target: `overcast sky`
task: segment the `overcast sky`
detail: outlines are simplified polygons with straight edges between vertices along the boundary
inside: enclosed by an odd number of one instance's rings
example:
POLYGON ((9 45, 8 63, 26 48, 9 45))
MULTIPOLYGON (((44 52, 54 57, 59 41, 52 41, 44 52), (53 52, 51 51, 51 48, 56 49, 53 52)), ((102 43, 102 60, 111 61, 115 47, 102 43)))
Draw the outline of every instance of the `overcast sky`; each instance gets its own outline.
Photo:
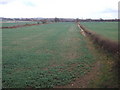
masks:
POLYGON ((0 17, 21 18, 32 18, 37 17, 52 18, 56 17, 61 18, 81 18, 85 19, 86 18, 90 18, 94 19, 99 18, 107 19, 118 18, 118 1, 120 0, 0 0, 0 8, 1 14, 0 12, 0 17))

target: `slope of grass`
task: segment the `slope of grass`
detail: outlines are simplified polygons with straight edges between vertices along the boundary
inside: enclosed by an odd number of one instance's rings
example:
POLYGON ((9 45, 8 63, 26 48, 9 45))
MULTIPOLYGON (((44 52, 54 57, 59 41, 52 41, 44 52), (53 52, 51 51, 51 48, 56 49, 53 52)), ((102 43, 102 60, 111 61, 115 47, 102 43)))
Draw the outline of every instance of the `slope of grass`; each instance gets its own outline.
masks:
POLYGON ((92 52, 97 60, 99 64, 98 65, 99 70, 97 71, 97 75, 92 79, 91 80, 88 86, 90 88, 117 88, 119 87, 118 70, 119 69, 117 65, 118 65, 118 57, 113 57, 113 55, 108 53, 107 53, 101 49, 98 45, 91 43, 93 42, 89 39, 87 39, 88 44, 91 49, 92 52))
POLYGON ((83 36, 78 32, 80 32, 78 27, 73 23, 54 23, 56 24, 51 24, 36 26, 27 27, 12 29, 4 29, 3 32, 3 67, 3 79, 2 77, 3 83, 3 87, 10 87, 14 88, 25 87, 38 87, 40 88, 53 87, 57 85, 63 85, 68 83, 75 78, 85 74, 87 72, 91 69, 92 65, 95 61, 94 57, 93 56, 87 46, 83 36))
POLYGON ((97 33, 98 34, 102 35, 103 37, 117 41, 118 41, 118 23, 116 22, 81 22, 81 24, 85 26, 89 29, 97 33))

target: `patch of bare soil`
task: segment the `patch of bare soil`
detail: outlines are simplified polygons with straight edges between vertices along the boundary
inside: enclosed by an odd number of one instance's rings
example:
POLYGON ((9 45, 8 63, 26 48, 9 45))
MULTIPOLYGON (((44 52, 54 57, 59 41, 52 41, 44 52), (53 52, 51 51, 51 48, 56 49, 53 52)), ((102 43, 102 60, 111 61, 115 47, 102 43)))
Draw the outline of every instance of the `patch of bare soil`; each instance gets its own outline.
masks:
POLYGON ((63 86, 57 86, 53 88, 89 88, 89 85, 90 81, 94 79, 94 77, 96 77, 98 73, 100 67, 100 63, 98 60, 98 63, 97 61, 91 71, 85 74, 85 75, 75 79, 75 80, 68 84, 63 86))

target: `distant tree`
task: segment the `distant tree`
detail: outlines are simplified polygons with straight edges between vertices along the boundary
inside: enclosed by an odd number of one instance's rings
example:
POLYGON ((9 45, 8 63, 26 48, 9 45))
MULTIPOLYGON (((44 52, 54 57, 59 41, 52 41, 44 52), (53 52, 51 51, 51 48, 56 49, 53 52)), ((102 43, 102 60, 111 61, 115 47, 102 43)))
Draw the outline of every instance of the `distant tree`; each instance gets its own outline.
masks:
POLYGON ((61 21, 60 20, 60 19, 55 17, 54 21, 57 22, 61 21))
POLYGON ((100 17, 100 21, 103 21, 102 17, 101 19, 100 17))
POLYGON ((75 21, 77 22, 80 22, 80 19, 78 18, 77 17, 75 21))
POLYGON ((47 20, 45 19, 40 21, 44 24, 47 23, 47 20))

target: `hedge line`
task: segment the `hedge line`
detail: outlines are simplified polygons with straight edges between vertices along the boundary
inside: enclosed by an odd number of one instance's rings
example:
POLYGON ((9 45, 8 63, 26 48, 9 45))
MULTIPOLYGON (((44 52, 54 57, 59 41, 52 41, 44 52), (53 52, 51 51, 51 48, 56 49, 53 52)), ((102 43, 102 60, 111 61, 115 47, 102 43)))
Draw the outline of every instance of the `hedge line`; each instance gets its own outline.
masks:
POLYGON ((106 50, 111 53, 118 54, 119 52, 119 43, 108 39, 104 38, 100 35, 96 34, 97 33, 90 31, 92 30, 89 30, 84 26, 80 24, 78 25, 82 28, 80 29, 83 29, 86 35, 90 37, 93 41, 93 42, 97 44, 102 48, 105 50, 106 50))

